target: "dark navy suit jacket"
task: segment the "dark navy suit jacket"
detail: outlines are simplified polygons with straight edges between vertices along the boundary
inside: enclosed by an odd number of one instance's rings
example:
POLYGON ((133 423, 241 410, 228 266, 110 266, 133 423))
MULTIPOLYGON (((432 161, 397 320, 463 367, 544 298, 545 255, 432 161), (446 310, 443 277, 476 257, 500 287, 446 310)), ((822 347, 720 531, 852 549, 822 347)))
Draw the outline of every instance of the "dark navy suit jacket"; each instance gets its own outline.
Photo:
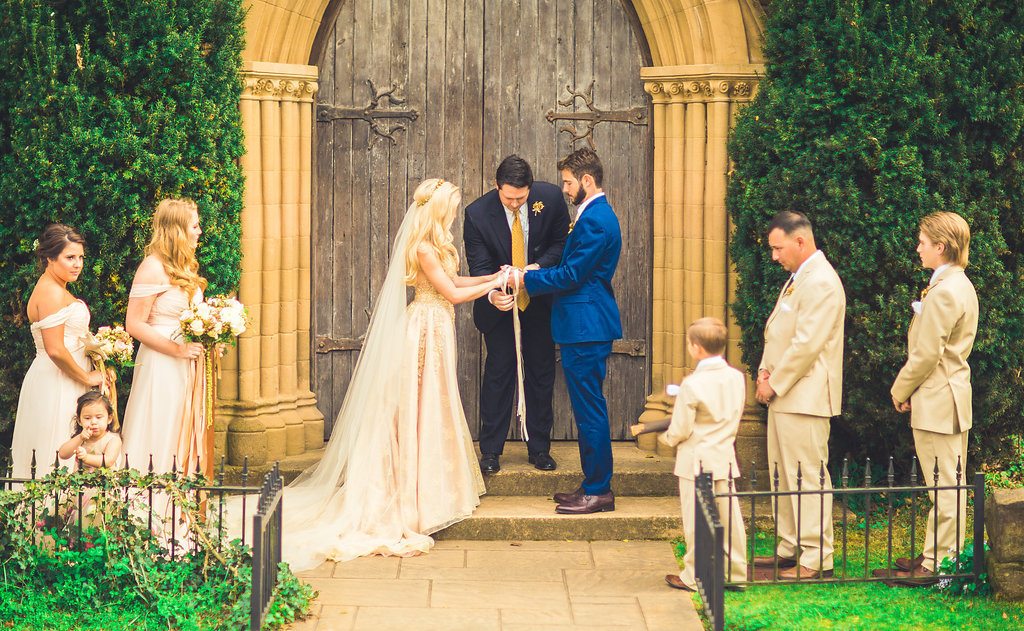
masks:
POLYGON ((560 344, 613 341, 622 337, 621 318, 611 285, 621 250, 621 235, 618 220, 606 198, 602 196, 589 203, 568 235, 559 265, 554 267, 526 272, 525 286, 531 298, 536 295, 553 294, 551 327, 554 341, 560 344))
MULTIPOLYGON (((469 205, 466 210, 463 231, 467 263, 471 277, 493 274, 504 264, 511 264, 511 238, 506 212, 499 199, 497 189, 492 189, 469 205)), ((535 263, 544 268, 556 265, 560 260, 568 231, 569 215, 563 194, 557 186, 546 182, 536 181, 531 186, 527 201, 529 232, 527 263, 535 263), (535 213, 534 208, 538 201, 544 207, 535 213)), ((511 312, 502 312, 492 305, 486 295, 474 301, 474 322, 481 333, 488 334, 503 318, 511 319, 511 312)), ((550 297, 542 297, 535 303, 531 300, 529 309, 546 310, 550 308, 550 297)))

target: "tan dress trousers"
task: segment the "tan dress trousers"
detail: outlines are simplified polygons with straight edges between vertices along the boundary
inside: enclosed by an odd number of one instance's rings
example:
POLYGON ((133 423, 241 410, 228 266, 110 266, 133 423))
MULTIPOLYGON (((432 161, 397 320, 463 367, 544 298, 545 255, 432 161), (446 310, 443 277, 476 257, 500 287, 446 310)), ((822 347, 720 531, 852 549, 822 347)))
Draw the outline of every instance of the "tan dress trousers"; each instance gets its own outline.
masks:
MULTIPOLYGON (((924 558, 923 567, 933 572, 946 556, 952 557, 962 552, 966 525, 966 509, 967 491, 959 490, 959 503, 957 490, 941 490, 928 493, 934 505, 929 511, 923 551, 924 558)), ((917 456, 922 470, 925 486, 934 486, 934 473, 937 458, 939 470, 938 486, 962 485, 966 476, 967 431, 955 434, 944 434, 915 429, 913 431, 917 456), (959 457, 961 471, 959 481, 956 472, 959 457)))
MULTIPOLYGON (((738 498, 717 498, 716 503, 718 508, 720 521, 724 527, 723 546, 727 561, 725 572, 725 582, 747 580, 747 564, 746 559, 747 541, 738 498)), ((695 533, 695 481, 690 478, 679 477, 679 486, 681 505, 681 515, 686 547, 683 570, 680 574, 681 581, 689 587, 696 589, 695 573, 695 533)), ((716 494, 729 492, 728 480, 714 480, 714 489, 716 494)))
MULTIPOLYGON (((802 491, 832 490, 831 478, 827 469, 828 457, 829 418, 802 414, 777 412, 769 405, 768 416, 768 451, 770 484, 774 485, 774 477, 776 462, 778 466, 780 491, 797 491, 797 471, 800 464, 802 491), (823 462, 825 466, 823 486, 820 477, 823 462)), ((833 569, 833 548, 832 493, 822 495, 814 494, 801 496, 789 495, 780 497, 777 504, 779 541, 776 552, 780 557, 796 559, 806 569, 827 571, 833 569)))

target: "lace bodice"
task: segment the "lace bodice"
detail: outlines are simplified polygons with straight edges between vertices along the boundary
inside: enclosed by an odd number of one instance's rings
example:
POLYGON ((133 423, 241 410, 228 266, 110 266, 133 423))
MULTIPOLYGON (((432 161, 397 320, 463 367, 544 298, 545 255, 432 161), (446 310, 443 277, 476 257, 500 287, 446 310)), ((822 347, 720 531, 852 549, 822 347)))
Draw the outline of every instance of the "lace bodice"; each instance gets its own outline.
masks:
MULTIPOLYGON (((443 308, 454 318, 454 307, 452 303, 442 295, 426 277, 421 273, 417 277, 413 284, 415 295, 410 307, 414 305, 431 305, 443 308)), ((457 272, 457 262, 453 259, 448 259, 442 262, 442 267, 446 274, 453 280, 457 272)))
POLYGON ((71 353, 77 353, 84 350, 91 317, 89 310, 85 303, 79 299, 48 316, 30 325, 31 331, 38 356, 45 353, 42 337, 42 330, 64 324, 64 345, 71 353))

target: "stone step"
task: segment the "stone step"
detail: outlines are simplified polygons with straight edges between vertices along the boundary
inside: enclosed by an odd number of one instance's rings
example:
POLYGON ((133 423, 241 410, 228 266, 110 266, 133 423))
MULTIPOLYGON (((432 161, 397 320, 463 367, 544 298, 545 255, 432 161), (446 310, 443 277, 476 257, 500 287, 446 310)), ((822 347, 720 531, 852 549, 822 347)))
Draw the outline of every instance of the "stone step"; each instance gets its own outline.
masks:
MULTIPOLYGON (((286 485, 292 481, 306 469, 320 461, 323 456, 325 449, 320 449, 293 456, 289 456, 279 461, 280 470, 286 485)), ((248 466, 245 484, 251 487, 257 487, 261 485, 265 476, 274 466, 274 462, 269 462, 262 465, 248 466)), ((243 482, 243 466, 225 466, 225 475, 224 484, 228 486, 241 486, 243 482)), ((215 470, 215 476, 219 471, 219 465, 215 470)))
POLYGON ((682 536, 680 520, 680 504, 677 497, 616 497, 616 510, 588 515, 560 515, 555 512, 555 502, 549 497, 525 496, 498 496, 484 495, 480 505, 471 517, 433 535, 438 540, 485 540, 531 541, 554 540, 665 540, 682 536))
MULTIPOLYGON (((572 492, 578 487, 582 478, 577 442, 573 441, 553 441, 550 452, 559 467, 551 472, 539 471, 529 464, 525 443, 516 441, 507 443, 501 459, 502 471, 484 476, 488 496, 530 496, 549 497, 558 492, 572 492)), ((612 442, 614 470, 611 489, 619 496, 678 496, 678 482, 673 472, 674 458, 643 451, 630 442, 612 442)), ((320 460, 326 450, 320 449, 279 460, 280 470, 287 485, 303 471, 320 460)), ((274 462, 256 466, 248 466, 247 486, 259 486, 267 472, 272 469, 274 462)), ((225 484, 231 486, 242 485, 242 467, 238 466, 225 466, 225 484)))
MULTIPOLYGON (((501 468, 499 472, 484 476, 488 496, 536 496, 550 498, 555 492, 572 492, 578 488, 583 477, 580 465, 578 445, 575 441, 553 441, 550 452, 559 467, 554 471, 539 471, 529 463, 525 444, 519 441, 506 443, 504 453, 500 458, 501 468)), ((617 496, 678 496, 678 481, 673 472, 674 458, 639 450, 633 442, 612 442, 613 468, 612 489, 617 496)))

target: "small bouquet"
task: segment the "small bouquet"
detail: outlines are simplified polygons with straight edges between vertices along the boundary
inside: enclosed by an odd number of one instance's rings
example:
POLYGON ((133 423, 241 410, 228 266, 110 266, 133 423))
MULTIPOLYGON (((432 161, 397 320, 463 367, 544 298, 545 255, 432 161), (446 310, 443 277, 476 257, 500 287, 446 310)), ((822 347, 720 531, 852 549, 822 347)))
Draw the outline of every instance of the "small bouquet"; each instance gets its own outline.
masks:
POLYGON ((100 388, 102 393, 108 397, 114 408, 114 419, 118 423, 116 379, 117 370, 133 366, 134 341, 122 325, 99 327, 95 335, 90 334, 87 344, 87 352, 91 357, 94 368, 104 375, 104 381, 100 388))
POLYGON ((248 323, 248 312, 244 305, 236 299, 224 296, 213 296, 201 302, 195 303, 181 314, 180 321, 182 334, 188 341, 201 343, 209 350, 219 344, 236 344, 236 337, 245 331, 248 323))
POLYGON ((122 325, 101 326, 93 337, 92 355, 103 362, 107 362, 118 368, 131 367, 134 348, 134 342, 122 325))

